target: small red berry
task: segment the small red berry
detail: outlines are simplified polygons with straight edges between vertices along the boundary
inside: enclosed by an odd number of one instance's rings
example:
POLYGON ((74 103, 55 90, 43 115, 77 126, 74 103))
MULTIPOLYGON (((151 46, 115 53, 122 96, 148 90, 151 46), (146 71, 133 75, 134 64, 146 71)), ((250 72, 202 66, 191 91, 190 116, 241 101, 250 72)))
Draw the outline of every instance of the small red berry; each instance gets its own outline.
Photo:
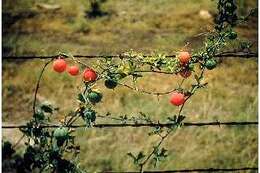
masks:
POLYGON ((85 69, 85 71, 83 73, 83 77, 85 81, 95 81, 97 79, 97 75, 95 71, 91 69, 85 69))
POLYGON ((74 76, 78 75, 79 71, 79 68, 76 66, 70 66, 68 69, 68 73, 73 76, 74 76))
POLYGON ((55 60, 53 64, 53 68, 56 72, 61 73, 65 71, 67 66, 66 61, 63 59, 59 59, 55 60))
POLYGON ((191 75, 191 71, 189 70, 184 70, 180 72, 180 74, 183 78, 187 78, 191 75))
POLYGON ((179 55, 179 57, 178 57, 182 65, 186 65, 189 61, 191 57, 192 56, 188 53, 190 52, 180 52, 179 55))
POLYGON ((181 93, 175 92, 171 95, 170 101, 171 103, 172 104, 176 106, 179 106, 183 104, 185 101, 185 95, 181 93))

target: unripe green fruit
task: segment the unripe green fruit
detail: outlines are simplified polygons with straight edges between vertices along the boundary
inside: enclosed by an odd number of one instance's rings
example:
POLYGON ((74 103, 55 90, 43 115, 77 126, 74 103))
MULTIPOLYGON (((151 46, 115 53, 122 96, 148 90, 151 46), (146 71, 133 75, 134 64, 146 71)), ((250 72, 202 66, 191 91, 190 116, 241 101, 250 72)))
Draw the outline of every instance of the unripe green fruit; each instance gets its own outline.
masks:
POLYGON ((215 60, 211 59, 209 60, 207 60, 205 64, 205 67, 209 70, 211 70, 215 68, 217 64, 217 62, 215 60))
POLYGON ((54 137, 58 140, 63 141, 67 139, 69 135, 68 129, 64 127, 60 127, 56 129, 55 130, 53 134, 54 137))
POLYGON ((117 85, 117 82, 115 80, 111 79, 106 79, 104 84, 105 84, 106 87, 110 89, 114 89, 117 85))
POLYGON ((195 66, 192 62, 191 65, 190 63, 188 67, 189 69, 189 70, 193 71, 195 66))
POLYGON ((88 109, 84 111, 84 118, 85 118, 91 121, 91 122, 95 122, 96 118, 96 112, 90 109, 88 109))
POLYGON ((87 96, 88 100, 92 103, 94 104, 100 102, 102 98, 102 94, 98 92, 94 91, 90 92, 87 96))
POLYGON ((237 37, 237 33, 233 31, 232 31, 228 34, 228 38, 232 40, 236 39, 237 37))

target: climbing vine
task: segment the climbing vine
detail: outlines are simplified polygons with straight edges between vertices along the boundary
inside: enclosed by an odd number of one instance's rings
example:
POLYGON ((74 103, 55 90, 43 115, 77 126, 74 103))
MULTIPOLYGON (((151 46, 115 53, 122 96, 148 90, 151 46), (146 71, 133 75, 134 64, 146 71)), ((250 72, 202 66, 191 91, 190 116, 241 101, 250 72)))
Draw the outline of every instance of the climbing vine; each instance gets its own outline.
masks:
MULTIPOLYGON (((27 123, 26 127, 19 128, 26 138, 26 148, 22 158, 17 163, 17 169, 20 170, 32 171, 36 169, 42 172, 54 172, 75 173, 86 172, 80 169, 77 159, 81 148, 75 142, 76 137, 73 133, 73 124, 80 119, 85 123, 86 128, 90 128, 94 125, 97 118, 112 119, 117 121, 123 124, 128 122, 135 123, 144 122, 157 124, 158 120, 152 120, 149 116, 144 113, 132 117, 126 116, 114 117, 109 114, 100 116, 95 106, 103 99, 102 91, 96 90, 95 87, 98 81, 102 81, 106 88, 115 90, 119 87, 126 87, 136 92, 140 92, 146 94, 160 96, 170 95, 169 104, 179 107, 178 112, 168 118, 165 123, 171 123, 171 126, 163 127, 159 126, 153 127, 149 134, 159 136, 159 140, 148 153, 141 151, 135 154, 130 152, 127 154, 138 168, 140 172, 143 172, 147 163, 152 162, 155 167, 168 156, 167 150, 162 146, 167 137, 181 127, 186 115, 183 115, 183 110, 186 104, 198 90, 207 86, 207 83, 203 82, 205 71, 214 69, 218 63, 214 56, 223 50, 229 42, 237 39, 237 33, 232 29, 238 24, 247 19, 249 17, 243 17, 239 18, 236 11, 237 7, 233 0, 218 0, 218 14, 214 31, 208 33, 201 48, 191 53, 185 50, 185 48, 177 53, 176 57, 169 57, 165 54, 155 53, 151 56, 146 56, 141 53, 130 51, 120 55, 116 58, 106 57, 98 61, 95 65, 87 64, 79 59, 70 54, 60 53, 58 57, 53 58, 45 64, 37 83, 33 108, 33 118, 27 123), (79 76, 80 70, 79 65, 84 67, 82 74, 82 86, 77 96, 78 106, 75 110, 64 116, 64 119, 60 123, 60 127, 53 129, 45 128, 42 126, 50 124, 50 116, 57 110, 50 104, 46 102, 36 104, 36 98, 42 76, 46 66, 52 62, 54 72, 61 73, 67 71, 72 76, 79 76), (138 88, 136 84, 142 78, 144 73, 160 73, 170 75, 179 75, 183 78, 177 87, 165 92, 153 92, 138 88), (188 88, 182 86, 187 79, 192 77, 196 80, 188 88), (72 59, 76 65, 67 67, 66 59, 72 59), (71 156, 70 160, 64 157, 65 154, 71 156), (123 82, 132 80, 132 85, 123 82)), ((5 151, 9 151, 13 154, 12 148, 10 143, 4 143, 5 151)))

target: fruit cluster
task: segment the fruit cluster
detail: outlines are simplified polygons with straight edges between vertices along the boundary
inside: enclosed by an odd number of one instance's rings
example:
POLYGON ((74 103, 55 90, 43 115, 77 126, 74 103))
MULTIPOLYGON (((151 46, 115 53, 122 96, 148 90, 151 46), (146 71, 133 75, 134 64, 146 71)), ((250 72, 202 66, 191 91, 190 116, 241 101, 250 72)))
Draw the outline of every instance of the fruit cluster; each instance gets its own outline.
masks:
MULTIPOLYGON (((67 67, 67 64, 65 60, 61 57, 60 57, 54 61, 53 64, 53 70, 59 73, 61 73, 67 70, 68 73, 73 76, 77 76, 78 75, 80 70, 79 71, 79 67, 75 65, 67 67)), ((98 76, 96 72, 93 70, 89 68, 86 68, 83 73, 83 78, 84 80, 89 82, 90 81, 94 81, 96 80, 98 76)))
MULTIPOLYGON (((192 61, 192 57, 190 53, 186 51, 180 51, 177 57, 179 71, 177 72, 185 79, 192 75, 192 71, 194 71, 194 61, 192 61)), ((60 57, 54 61, 53 64, 53 68, 55 72, 61 73, 67 70, 69 74, 73 76, 77 76, 80 72, 79 67, 75 65, 67 67, 67 64, 64 58, 60 57)), ((121 67, 116 67, 119 69, 117 73, 113 73, 109 72, 105 75, 104 80, 104 85, 109 89, 114 89, 118 84, 118 80, 125 74, 120 72, 121 67)), ((184 104, 186 100, 187 96, 182 92, 184 91, 176 91, 174 92, 173 92, 170 99, 170 103, 176 106, 179 106, 184 104)), ((88 89, 87 92, 84 97, 86 98, 89 103, 95 104, 101 101, 102 97, 102 94, 96 90, 88 89)), ((92 83, 96 81, 98 79, 98 75, 96 71, 90 68, 86 68, 83 72, 82 77, 84 81, 88 83, 88 82, 92 83)), ((207 69, 211 70, 216 67, 216 61, 212 59, 207 59, 204 65, 207 69)), ((100 76, 101 79, 104 76, 100 76)))

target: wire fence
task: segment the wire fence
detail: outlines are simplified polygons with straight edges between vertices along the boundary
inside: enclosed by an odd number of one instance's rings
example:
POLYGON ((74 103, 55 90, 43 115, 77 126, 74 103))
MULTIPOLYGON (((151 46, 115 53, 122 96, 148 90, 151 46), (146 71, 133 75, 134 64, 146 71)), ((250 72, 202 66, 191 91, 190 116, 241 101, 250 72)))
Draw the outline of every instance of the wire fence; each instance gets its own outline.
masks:
MULTIPOLYGON (((162 170, 158 170, 142 171, 145 173, 165 173, 188 172, 230 172, 253 171, 257 171, 259 167, 242 167, 240 168, 210 168, 188 169, 162 170)), ((220 126, 229 127, 250 126, 254 127, 258 126, 258 121, 242 121, 238 122, 234 121, 222 122, 216 121, 214 122, 186 122, 182 123, 182 127, 196 127, 215 126, 222 127, 220 126)), ((177 125, 173 123, 161 123, 105 123, 93 124, 92 128, 122 128, 129 127, 133 128, 148 127, 158 127, 162 128, 166 127, 167 128, 177 125)), ((258 58, 258 52, 223 52, 216 55, 215 57, 220 58, 241 58, 245 59, 252 58, 258 58)), ((51 59, 57 57, 61 55, 39 56, 33 56, 27 55, 29 56, 3 56, 2 58, 5 60, 20 60, 41 59, 51 59)), ((105 58, 130 58, 129 56, 123 55, 72 55, 76 58, 90 59, 105 58)), ((2 125, 2 129, 17 129, 28 128, 28 125, 18 125, 2 125)), ((61 126, 57 124, 47 124, 45 125, 41 125, 35 128, 57 128, 61 126)), ((139 173, 139 171, 103 171, 103 173, 139 173)), ((71 125, 66 127, 75 128, 86 128, 86 124, 80 124, 76 125, 71 125)), ((166 55, 167 58, 174 58, 178 55, 174 54, 172 55, 166 55)), ((145 55, 142 57, 151 57, 154 55, 145 55)))
MULTIPOLYGON (((171 127, 177 124, 172 123, 114 123, 115 124, 111 123, 107 124, 94 124, 93 127, 96 128, 118 128, 131 127, 135 128, 142 127, 171 127)), ((214 126, 257 126, 259 122, 255 121, 251 121, 237 122, 231 121, 233 122, 222 122, 216 121, 218 122, 203 122, 205 123, 199 122, 184 122, 182 125, 182 126, 187 127, 191 127, 214 126)), ((27 128, 27 125, 3 125, 2 128, 6 129, 23 128, 27 128)), ((54 124, 46 124, 48 125, 44 125, 38 126, 41 128, 56 128, 60 127, 60 125, 54 124)), ((87 126, 85 124, 81 124, 79 125, 71 125, 66 127, 75 128, 83 128, 87 126)))
MULTIPOLYGON (((254 58, 258 57, 258 53, 256 52, 241 52, 227 51, 215 55, 215 57, 220 58, 230 58, 234 57, 239 58, 254 58)), ((45 56, 39 55, 27 55, 23 56, 3 56, 2 58, 6 60, 20 60, 37 59, 47 59, 59 57, 61 55, 49 55, 45 56)), ((120 54, 116 55, 73 55, 73 57, 78 58, 89 59, 93 59, 112 58, 129 58, 129 56, 123 54, 120 54)), ((173 58, 177 57, 176 53, 171 55, 166 55, 167 58, 173 58)), ((143 55, 143 57, 151 57, 154 55, 143 55)))

